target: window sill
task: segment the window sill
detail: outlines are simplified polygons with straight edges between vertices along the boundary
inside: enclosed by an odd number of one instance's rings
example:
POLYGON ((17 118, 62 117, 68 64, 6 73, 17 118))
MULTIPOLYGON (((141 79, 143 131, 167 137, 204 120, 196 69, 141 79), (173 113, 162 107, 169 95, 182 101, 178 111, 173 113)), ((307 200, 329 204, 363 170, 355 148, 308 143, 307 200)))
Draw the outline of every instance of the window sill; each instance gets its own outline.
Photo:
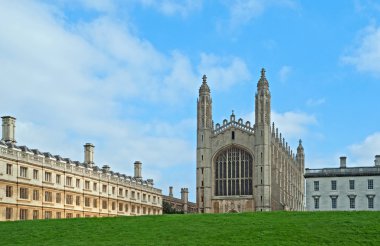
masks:
POLYGON ((20 202, 26 202, 30 203, 31 201, 32 200, 22 198, 18 198, 17 201, 20 202))
POLYGON ((42 181, 43 184, 54 185, 54 183, 49 181, 42 181))
POLYGON ((19 179, 28 180, 26 181, 31 181, 31 179, 27 177, 18 176, 17 178, 19 179))

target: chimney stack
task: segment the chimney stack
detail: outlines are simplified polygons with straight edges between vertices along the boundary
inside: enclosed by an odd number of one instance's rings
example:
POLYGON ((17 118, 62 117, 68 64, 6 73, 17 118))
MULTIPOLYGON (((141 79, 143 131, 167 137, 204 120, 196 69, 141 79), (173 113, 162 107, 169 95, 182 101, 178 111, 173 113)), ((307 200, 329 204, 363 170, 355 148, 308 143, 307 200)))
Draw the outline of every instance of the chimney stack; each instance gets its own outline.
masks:
POLYGON ((88 165, 88 167, 92 167, 94 163, 94 145, 90 143, 86 143, 84 146, 84 163, 88 165))
POLYGON ((376 155, 375 158, 375 166, 380 166, 380 155, 376 155))
POLYGON ((340 168, 346 168, 346 161, 347 157, 343 156, 341 157, 340 158, 340 168))
POLYGON ((110 167, 107 165, 105 165, 102 167, 103 173, 107 173, 110 172, 110 167))
POLYGON ((2 119, 2 140, 6 142, 16 143, 15 138, 15 124, 16 118, 9 116, 3 116, 2 119))
POLYGON ((184 205, 183 204, 183 209, 184 213, 187 213, 188 211, 188 188, 181 188, 181 199, 184 205))
POLYGON ((142 178, 141 171, 142 167, 142 163, 139 161, 135 161, 134 166, 134 178, 140 178, 140 179, 142 178))
POLYGON ((173 186, 169 186, 169 197, 173 197, 173 186))

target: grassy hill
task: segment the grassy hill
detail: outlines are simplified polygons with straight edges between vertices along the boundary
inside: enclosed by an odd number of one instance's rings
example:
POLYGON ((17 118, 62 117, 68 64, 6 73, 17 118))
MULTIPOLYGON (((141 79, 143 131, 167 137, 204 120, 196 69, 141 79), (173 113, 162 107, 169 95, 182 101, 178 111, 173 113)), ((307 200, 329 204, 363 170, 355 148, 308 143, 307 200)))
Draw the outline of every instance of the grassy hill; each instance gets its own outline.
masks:
POLYGON ((101 218, 91 218, 52 220, 0 222, 0 245, 380 245, 380 212, 271 212, 264 213, 222 214, 174 215, 131 217, 101 218))

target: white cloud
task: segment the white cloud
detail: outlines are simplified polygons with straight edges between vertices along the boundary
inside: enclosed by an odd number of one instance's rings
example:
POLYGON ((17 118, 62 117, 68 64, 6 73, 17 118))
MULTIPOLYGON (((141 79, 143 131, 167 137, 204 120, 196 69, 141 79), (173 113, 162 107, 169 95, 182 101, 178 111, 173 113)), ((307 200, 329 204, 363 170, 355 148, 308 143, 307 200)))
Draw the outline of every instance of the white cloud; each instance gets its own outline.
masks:
MULTIPOLYGON (((310 134, 309 127, 318 123, 318 122, 315 116, 302 112, 298 112, 290 111, 282 113, 279 113, 275 111, 272 111, 271 120, 275 123, 275 127, 279 129, 279 133, 282 133, 282 136, 285 137, 286 141, 291 140, 298 140, 305 137, 310 134)), ((254 124, 255 111, 251 113, 247 114, 243 117, 244 120, 248 120, 254 124)))
POLYGON ((306 104, 309 106, 318 106, 323 104, 327 101, 326 100, 325 98, 321 98, 313 99, 315 98, 311 98, 307 100, 306 104))
POLYGON ((201 60, 198 70, 202 73, 206 73, 208 78, 209 83, 213 89, 224 89, 228 88, 237 83, 246 81, 251 79, 251 75, 245 63, 240 58, 234 57, 221 57, 211 54, 207 54, 203 53, 201 56, 201 60))
MULTIPOLYGON (((144 165, 144 176, 159 179, 160 184, 165 184, 167 175, 164 171, 169 171, 173 168, 192 169, 188 164, 194 162, 193 140, 181 133, 195 129, 194 119, 176 120, 162 118, 158 121, 145 116, 153 111, 159 112, 169 104, 173 108, 180 108, 192 100, 201 82, 201 75, 207 72, 211 80, 219 83, 214 87, 225 89, 241 80, 249 79, 249 73, 244 61, 236 57, 227 58, 205 53, 199 55, 199 65, 193 64, 187 56, 179 51, 161 52, 149 41, 136 35, 129 28, 106 14, 86 22, 70 23, 58 7, 31 1, 6 1, 1 3, 0 14, 0 66, 1 86, 0 109, 1 115, 11 115, 17 117, 16 136, 19 144, 61 155, 79 161, 83 159, 83 143, 92 142, 96 145, 95 156, 98 165, 109 164, 114 171, 132 173, 134 160, 142 160, 144 165)), ((109 8, 101 1, 92 8, 109 8)))
POLYGON ((283 66, 282 66, 279 72, 279 77, 281 82, 286 82, 292 71, 292 67, 285 65, 283 66))
POLYGON ((348 159, 352 159, 352 161, 347 160, 348 166, 370 166, 374 165, 374 159, 375 155, 379 155, 380 153, 380 132, 375 132, 364 139, 362 142, 350 145, 348 148, 349 152, 350 150, 350 156, 349 154, 348 159))
POLYGON ((317 124, 317 120, 315 116, 311 115, 301 112, 296 112, 290 111, 282 113, 279 113, 272 111, 272 120, 279 129, 279 133, 280 131, 286 139, 292 139, 297 138, 297 139, 305 137, 308 133, 308 126, 317 124))
POLYGON ((235 0, 227 3, 230 9, 230 27, 233 29, 243 24, 245 24, 256 18, 264 13, 268 8, 273 7, 284 7, 294 9, 298 8, 296 2, 292 0, 235 0))
POLYGON ((173 0, 138 0, 139 4, 140 3, 144 6, 154 8, 158 10, 160 12, 166 15, 170 16, 179 14, 183 17, 184 17, 188 16, 191 12, 196 11, 202 8, 202 0, 185 0, 181 1, 173 0))
POLYGON ((362 72, 370 72, 380 77, 380 27, 375 26, 371 25, 362 30, 360 36, 358 43, 355 45, 354 49, 350 52, 351 54, 346 55, 341 58, 344 63, 352 65, 356 67, 356 69, 362 72))

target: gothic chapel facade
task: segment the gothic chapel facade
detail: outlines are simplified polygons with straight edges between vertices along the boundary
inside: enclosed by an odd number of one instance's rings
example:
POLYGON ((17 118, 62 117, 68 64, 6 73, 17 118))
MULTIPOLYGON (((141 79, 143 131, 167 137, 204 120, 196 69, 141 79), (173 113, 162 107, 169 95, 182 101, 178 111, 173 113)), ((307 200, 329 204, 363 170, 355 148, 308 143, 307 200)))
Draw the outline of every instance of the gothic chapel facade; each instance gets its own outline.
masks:
POLYGON ((229 121, 225 119, 222 124, 214 124, 212 118, 212 100, 206 76, 203 76, 203 82, 199 90, 199 97, 197 103, 197 206, 200 213, 216 213, 256 211, 291 210, 304 210, 304 151, 301 139, 295 155, 281 134, 271 121, 271 95, 269 89, 269 84, 266 78, 264 69, 262 69, 260 78, 257 85, 257 91, 255 97, 255 124, 253 125, 248 121, 244 123, 242 118, 237 120, 233 112, 229 121))

